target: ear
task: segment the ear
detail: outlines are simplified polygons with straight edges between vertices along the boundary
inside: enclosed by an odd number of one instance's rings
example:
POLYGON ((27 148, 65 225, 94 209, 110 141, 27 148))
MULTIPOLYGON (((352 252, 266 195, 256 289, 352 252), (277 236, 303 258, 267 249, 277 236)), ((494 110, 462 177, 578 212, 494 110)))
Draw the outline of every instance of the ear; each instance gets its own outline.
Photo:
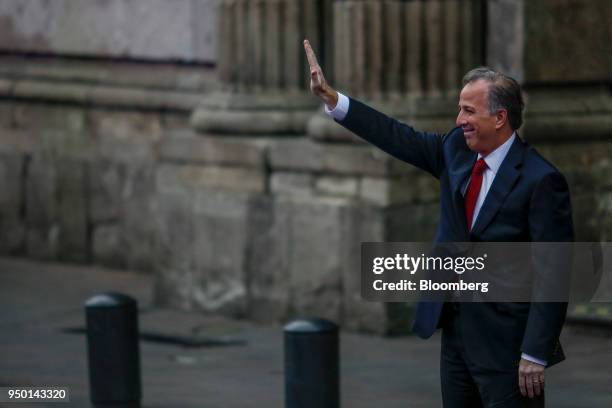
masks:
POLYGON ((508 113, 506 109, 498 109, 496 113, 496 129, 500 129, 503 128, 508 121, 508 113))

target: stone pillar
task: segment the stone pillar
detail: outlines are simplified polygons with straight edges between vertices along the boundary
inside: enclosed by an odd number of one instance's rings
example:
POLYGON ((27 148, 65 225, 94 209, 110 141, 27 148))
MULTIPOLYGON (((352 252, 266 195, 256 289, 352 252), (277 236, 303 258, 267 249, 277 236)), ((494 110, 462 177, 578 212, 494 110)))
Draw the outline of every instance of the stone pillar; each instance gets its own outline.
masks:
MULTIPOLYGON (((519 133, 565 174, 570 187, 576 241, 607 241, 612 234, 612 189, 610 181, 612 172, 610 157, 612 150, 612 98, 609 85, 612 81, 612 36, 609 23, 612 18, 612 2, 605 0, 490 0, 488 11, 489 21, 487 59, 488 64, 511 74, 523 84, 527 99, 525 122, 519 133)), ((587 305, 569 308, 569 315, 575 318, 598 318, 596 312, 587 305)), ((600 288, 599 295, 606 296, 605 288, 600 288)))
MULTIPOLYGON (((482 14, 483 4, 481 0, 336 0, 333 5, 334 38, 334 86, 342 92, 364 100, 395 116, 403 117, 418 125, 420 118, 442 117, 441 123, 426 119, 422 125, 446 131, 453 124, 448 120, 454 116, 457 94, 461 87, 461 78, 465 72, 483 63, 484 25, 482 14), (428 101, 425 108, 417 109, 423 100, 428 101)), ((348 141, 354 139, 318 115, 309 123, 309 133, 316 138, 348 141)))
POLYGON ((336 86, 358 97, 379 97, 383 95, 427 94, 433 96, 457 92, 462 73, 480 62, 482 33, 479 29, 480 2, 472 0, 420 0, 410 1, 388 0, 368 0, 364 1, 335 1, 334 6, 334 26, 336 42, 335 65, 336 86))
POLYGON ((609 22, 612 17, 612 3, 604 0, 580 0, 564 1, 542 0, 523 1, 495 0, 489 6, 489 19, 492 23, 489 28, 488 60, 491 65, 511 73, 523 83, 528 99, 524 125, 519 134, 548 154, 548 158, 561 168, 568 178, 572 195, 576 235, 577 240, 606 240, 612 230, 609 222, 601 222, 609 217, 607 169, 609 165, 608 155, 612 133, 612 97, 607 86, 612 80, 612 45, 609 22), (497 22, 505 22, 505 30, 496 30, 497 22))
POLYGON ((255 134, 298 134, 304 132, 306 121, 318 104, 309 92, 308 72, 302 45, 303 39, 308 37, 315 50, 321 50, 326 1, 300 0, 220 0, 218 12, 219 16, 218 66, 219 78, 223 85, 223 91, 206 97, 192 115, 192 124, 198 130, 205 133, 255 134))

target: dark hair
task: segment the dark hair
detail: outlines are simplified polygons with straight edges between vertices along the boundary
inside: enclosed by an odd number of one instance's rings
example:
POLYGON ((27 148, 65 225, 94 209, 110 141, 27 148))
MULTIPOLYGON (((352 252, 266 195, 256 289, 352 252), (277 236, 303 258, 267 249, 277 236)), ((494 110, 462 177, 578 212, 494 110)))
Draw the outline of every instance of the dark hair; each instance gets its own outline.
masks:
POLYGON ((463 78, 463 85, 474 82, 481 79, 489 82, 488 104, 490 114, 494 114, 500 109, 506 109, 508 113, 508 118, 510 125, 513 130, 519 129, 523 122, 522 113, 524 108, 524 104, 520 86, 516 80, 504 74, 489 67, 479 67, 469 71, 463 78))

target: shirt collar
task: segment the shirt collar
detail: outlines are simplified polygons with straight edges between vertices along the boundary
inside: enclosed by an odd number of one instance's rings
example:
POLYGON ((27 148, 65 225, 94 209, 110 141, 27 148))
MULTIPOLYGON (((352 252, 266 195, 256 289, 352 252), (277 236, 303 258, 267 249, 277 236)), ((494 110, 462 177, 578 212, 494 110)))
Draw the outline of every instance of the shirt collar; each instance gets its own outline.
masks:
MULTIPOLYGON (((484 159, 489 169, 495 174, 496 174, 499 169, 509 150, 516 137, 516 132, 514 132, 509 139, 490 153, 484 159)), ((482 156, 479 152, 478 159, 482 158, 482 156)))

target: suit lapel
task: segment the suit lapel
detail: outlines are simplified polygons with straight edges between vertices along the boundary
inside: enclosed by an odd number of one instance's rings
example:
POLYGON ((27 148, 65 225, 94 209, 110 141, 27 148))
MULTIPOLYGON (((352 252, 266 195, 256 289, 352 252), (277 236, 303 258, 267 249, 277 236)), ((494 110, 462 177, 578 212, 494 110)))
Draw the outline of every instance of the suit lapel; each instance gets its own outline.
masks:
POLYGON ((467 240, 467 222, 465 214, 464 199, 460 188, 464 185, 471 172, 477 157, 477 153, 467 150, 462 151, 455 156, 449 171, 449 177, 454 207, 455 215, 460 222, 460 231, 465 231, 466 235, 465 240, 467 240))
POLYGON ((450 182, 453 194, 454 196, 458 191, 460 194, 460 189, 466 179, 469 175, 473 167, 477 157, 477 153, 468 150, 464 150, 457 154, 454 159, 450 168, 449 174, 450 182))
POLYGON ((472 230, 471 234, 479 234, 487 227, 499 210, 506 198, 509 192, 511 191, 520 175, 518 168, 522 164, 525 147, 523 142, 517 135, 506 157, 502 163, 482 206, 472 230))

